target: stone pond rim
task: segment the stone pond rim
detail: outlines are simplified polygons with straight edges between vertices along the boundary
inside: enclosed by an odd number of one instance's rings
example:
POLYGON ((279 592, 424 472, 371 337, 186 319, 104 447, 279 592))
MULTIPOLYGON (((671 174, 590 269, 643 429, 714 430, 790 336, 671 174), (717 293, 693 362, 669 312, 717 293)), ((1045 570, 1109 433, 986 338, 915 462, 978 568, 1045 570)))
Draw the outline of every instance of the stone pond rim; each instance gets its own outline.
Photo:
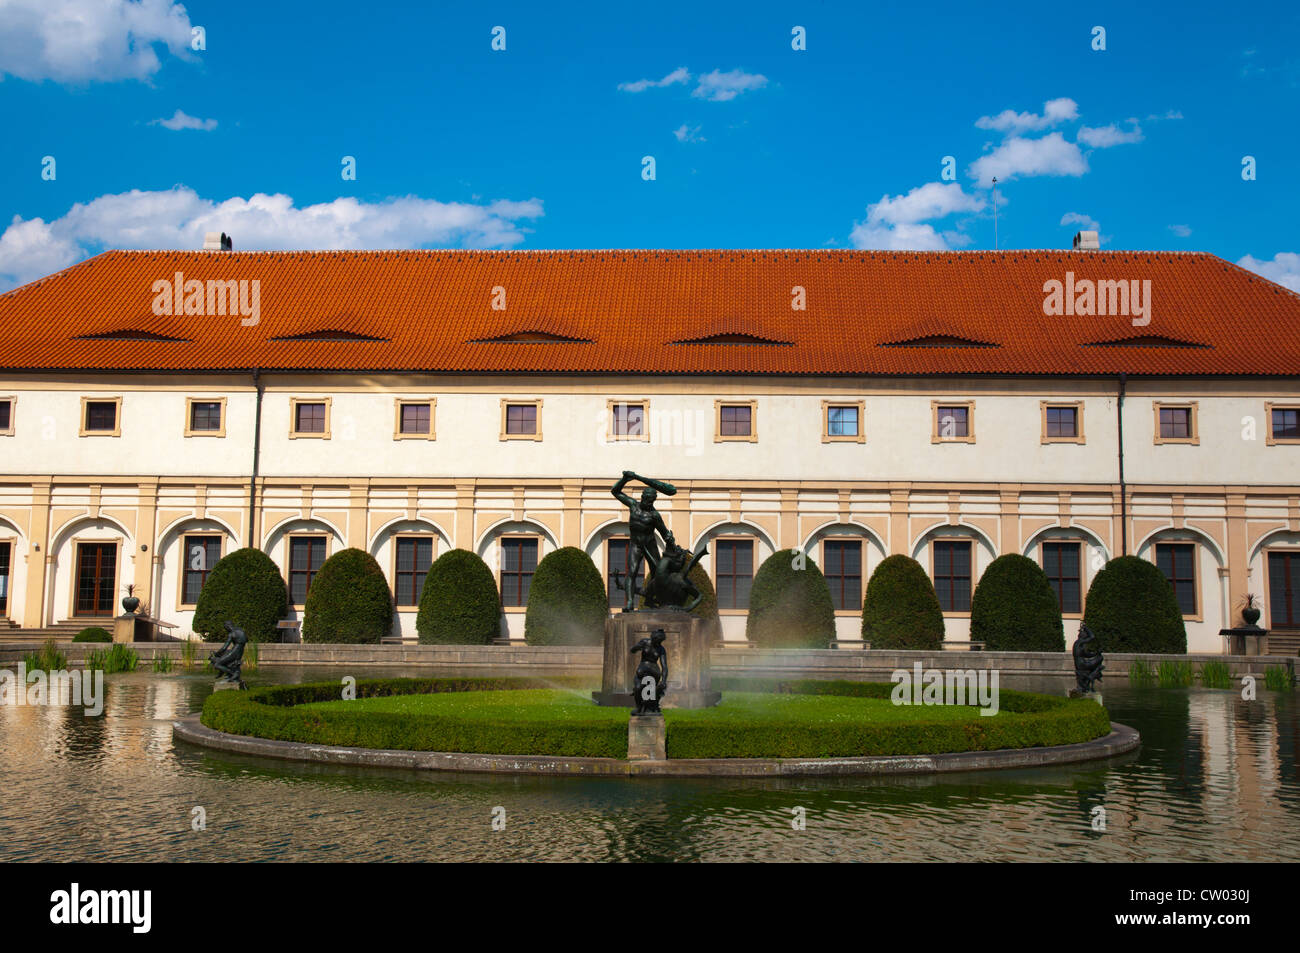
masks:
POLYGON ((1015 768, 1028 769, 1097 760, 1127 754, 1141 745, 1137 730, 1112 721, 1110 734, 1085 742, 1066 745, 919 755, 886 755, 851 757, 801 758, 668 759, 661 761, 628 761, 623 759, 542 755, 510 755, 359 748, 273 740, 216 731, 201 724, 197 714, 173 721, 173 738, 213 750, 285 760, 351 766, 471 773, 573 776, 634 776, 718 778, 905 776, 1015 768))

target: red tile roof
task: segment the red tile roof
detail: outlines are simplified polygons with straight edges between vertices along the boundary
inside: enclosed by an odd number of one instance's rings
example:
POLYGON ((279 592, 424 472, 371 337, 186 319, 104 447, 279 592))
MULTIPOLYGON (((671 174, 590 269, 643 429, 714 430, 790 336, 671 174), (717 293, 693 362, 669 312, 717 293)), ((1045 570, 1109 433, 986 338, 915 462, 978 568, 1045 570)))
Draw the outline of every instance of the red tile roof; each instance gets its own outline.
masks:
POLYGON ((430 251, 254 252, 111 251, 0 296, 0 369, 139 371, 294 370, 474 372, 957 375, 1300 375, 1300 296, 1210 254, 1119 252, 619 251, 525 252, 430 251), (1152 320, 1135 328, 1130 317, 1045 316, 1043 283, 1067 273, 1095 280, 1151 280, 1152 320), (186 280, 259 280, 261 322, 246 328, 237 316, 158 316, 152 313, 153 284, 180 271, 186 280), (793 287, 806 289, 807 310, 791 310, 793 287), (491 308, 496 287, 505 288, 506 310, 491 308))

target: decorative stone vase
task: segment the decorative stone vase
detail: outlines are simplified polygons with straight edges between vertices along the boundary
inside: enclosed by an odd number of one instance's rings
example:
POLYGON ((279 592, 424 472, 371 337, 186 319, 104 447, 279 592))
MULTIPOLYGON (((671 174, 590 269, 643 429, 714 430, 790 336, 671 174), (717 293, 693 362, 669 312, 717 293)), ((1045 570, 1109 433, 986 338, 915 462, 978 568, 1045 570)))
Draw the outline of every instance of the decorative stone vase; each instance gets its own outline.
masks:
POLYGON ((134 614, 140 605, 140 598, 132 596, 127 596, 122 599, 122 605, 127 613, 134 614))
POLYGON ((1250 607, 1242 609, 1242 617, 1246 624, 1252 626, 1256 625, 1262 612, 1259 608, 1250 607))

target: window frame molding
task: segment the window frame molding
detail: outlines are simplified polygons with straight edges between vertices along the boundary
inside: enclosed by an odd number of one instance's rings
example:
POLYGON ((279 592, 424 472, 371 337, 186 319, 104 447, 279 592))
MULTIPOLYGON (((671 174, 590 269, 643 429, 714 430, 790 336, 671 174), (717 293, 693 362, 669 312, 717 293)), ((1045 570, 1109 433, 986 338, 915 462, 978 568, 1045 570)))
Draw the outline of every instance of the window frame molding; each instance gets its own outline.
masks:
POLYGON ((7 428, 0 429, 0 436, 13 436, 15 432, 17 394, 0 394, 0 402, 8 401, 10 406, 9 415, 9 423, 7 428))
POLYGON ((1040 400, 1040 443, 1044 445, 1051 444, 1069 444, 1082 445, 1086 444, 1084 425, 1084 401, 1040 400), (1049 436, 1048 431, 1047 410, 1063 408, 1074 408, 1076 415, 1076 435, 1071 437, 1057 436, 1049 436))
MULTIPOLYGON (((307 589, 304 593, 304 603, 292 603, 292 540, 299 538, 325 538, 325 553, 322 565, 331 557, 331 542, 334 534, 324 530, 319 531, 300 531, 288 533, 284 536, 284 572, 289 603, 292 609, 299 612, 305 611, 305 598, 309 591, 310 583, 309 579, 307 589)), ((313 577, 318 571, 312 572, 308 570, 313 577)))
MULTIPOLYGON (((427 532, 420 532, 412 530, 394 533, 390 536, 391 546, 390 562, 391 566, 391 589, 393 597, 394 611, 410 610, 418 610, 421 592, 416 598, 416 602, 411 604, 398 603, 398 541, 402 539, 432 539, 430 569, 438 557, 439 541, 439 534, 431 530, 427 532)), ((429 570, 425 570, 426 579, 429 570)))
MULTIPOLYGON (((1276 438, 1273 434, 1273 420, 1272 415, 1274 410, 1293 410, 1300 414, 1300 402, 1271 402, 1265 402, 1266 436, 1266 446, 1300 445, 1300 438, 1276 438)), ((12 410, 11 412, 11 425, 12 423, 12 410)))
POLYGON ((1150 549, 1151 561, 1159 568, 1157 547, 1163 545, 1189 545, 1193 547, 1192 562, 1192 577, 1195 599, 1194 614, 1183 614, 1182 618, 1186 621, 1203 622, 1204 598, 1201 569, 1200 565, 1203 545, 1197 538, 1167 538, 1153 540, 1150 549))
POLYGON ((543 438, 543 398, 500 398, 500 429, 499 440, 503 441, 512 440, 522 440, 540 442, 543 438), (513 434, 507 432, 508 407, 513 406, 524 406, 533 405, 536 409, 536 428, 535 433, 529 434, 525 433, 513 434))
POLYGON ((331 439, 332 415, 332 396, 322 397, 290 397, 290 425, 288 439, 331 439), (318 404, 322 402, 325 406, 324 432, 305 432, 297 430, 297 410, 300 404, 318 404))
MULTIPOLYGON (((544 557, 543 550, 543 534, 539 533, 517 532, 502 533, 496 540, 497 548, 496 573, 498 593, 503 612, 516 614, 527 612, 527 601, 522 605, 515 605, 507 606, 504 602, 504 590, 502 584, 504 572, 504 541, 512 539, 533 540, 537 541, 537 567, 544 557)), ((536 575, 536 566, 530 575, 536 575)))
POLYGON ((931 444, 976 444, 975 416, 976 400, 938 400, 932 399, 930 416, 932 425, 931 444), (967 409, 967 422, 968 434, 963 437, 944 437, 939 434, 939 411, 940 407, 963 407, 967 409))
POLYGON ((410 439, 436 441, 436 397, 418 398, 395 397, 395 418, 393 440, 410 439), (429 409, 429 433, 404 433, 401 429, 403 407, 408 405, 427 405, 429 409))
MULTIPOLYGON (((1268 555, 1273 552, 1293 554, 1293 558, 1300 559, 1300 544, 1284 544, 1266 546, 1262 549, 1263 593, 1264 606, 1262 612, 1264 627, 1270 631, 1293 633, 1300 631, 1300 622, 1294 625, 1280 625, 1273 619, 1271 611, 1272 599, 1268 555)), ((1296 598, 1300 600, 1300 593, 1296 593, 1296 598)))
POLYGON ((834 400, 822 399, 821 404, 822 426, 822 443, 865 443, 865 400, 834 400), (833 408, 849 408, 856 408, 858 416, 858 432, 856 436, 840 435, 832 435, 829 431, 829 410, 833 408))
POLYGON ((835 617, 860 617, 862 613, 862 603, 865 598, 866 590, 866 585, 869 580, 869 575, 866 571, 867 563, 866 537, 854 536, 845 534, 823 536, 819 542, 819 552, 820 560, 818 564, 824 575, 827 564, 825 547, 827 543, 841 543, 852 542, 858 544, 859 548, 860 567, 859 574, 859 604, 857 609, 833 609, 835 617))
MULTIPOLYGON (((937 594, 935 567, 935 544, 939 542, 959 542, 967 544, 969 548, 970 566, 970 600, 973 606, 974 591, 978 581, 977 568, 977 545, 979 541, 971 536, 959 535, 942 535, 931 537, 928 544, 929 556, 929 575, 931 583, 937 594)), ((950 611, 943 609, 941 603, 941 613, 944 618, 970 618, 972 613, 969 609, 965 611, 950 611)))
POLYGON ((622 399, 608 398, 606 402, 607 406, 607 429, 606 438, 607 442, 625 443, 630 442, 650 442, 649 430, 649 410, 650 402, 649 398, 642 398, 622 399), (642 419, 641 434, 636 435, 618 434, 614 432, 615 417, 614 412, 615 406, 640 406, 642 410, 642 419))
POLYGON ((227 412, 227 397, 201 397, 187 396, 186 400, 183 437, 219 437, 224 438, 226 434, 227 412), (192 428, 194 403, 218 403, 220 407, 220 427, 215 430, 196 430, 192 428))
POLYGON ((714 404, 715 443, 728 442, 735 442, 754 443, 758 442, 757 427, 757 400, 715 399, 714 404), (721 430, 721 415, 723 407, 740 407, 747 406, 750 410, 750 433, 746 435, 722 435, 721 430))
POLYGON ((70 577, 68 614, 67 621, 98 620, 113 620, 116 616, 119 603, 117 593, 122 590, 123 568, 121 564, 124 557, 126 542, 125 538, 111 538, 75 536, 70 540, 73 556, 70 577), (79 549, 81 544, 109 544, 115 545, 113 596, 110 612, 106 615, 77 614, 77 593, 80 564, 80 556, 79 549))
POLYGON ((1154 400, 1153 405, 1153 412, 1154 428, 1153 441, 1154 445, 1199 445, 1199 401, 1164 401, 1154 400), (1166 437, 1161 436, 1160 417, 1161 409, 1190 409, 1189 423, 1190 436, 1186 438, 1166 437))
MULTIPOLYGON (((1044 546, 1048 544, 1059 544, 1070 543, 1077 544, 1079 548, 1079 561, 1080 611, 1076 613, 1061 611, 1062 619, 1082 620, 1086 612, 1086 602, 1088 582, 1086 571, 1086 561, 1088 557, 1088 538, 1081 536, 1055 536, 1041 537, 1037 543, 1038 557, 1037 564, 1046 575, 1044 546)), ((1049 585, 1051 579, 1049 575, 1049 585)))
MULTIPOLYGON (((177 611, 188 611, 197 609, 197 603, 187 603, 183 601, 185 576, 187 569, 187 554, 186 539, 190 537, 209 537, 216 536, 220 537, 221 553, 219 558, 223 558, 227 553, 227 541, 229 534, 223 530, 183 532, 180 537, 181 549, 181 561, 178 570, 176 606, 177 611)), ((210 567, 206 572, 211 573, 210 567)))
MULTIPOLYGON (((759 566, 758 557, 758 546, 759 538, 755 535, 749 535, 734 533, 730 533, 712 537, 709 543, 714 544, 721 541, 749 541, 751 545, 751 580, 756 577, 759 566)), ((718 550, 715 545, 711 561, 713 572, 711 576, 715 591, 715 601, 720 615, 741 616, 747 615, 752 609, 748 604, 744 609, 729 608, 723 608, 717 599, 717 582, 720 577, 717 565, 717 558, 718 550)), ((732 572, 731 577, 737 576, 732 572)))
POLYGON ((123 397, 121 395, 104 397, 100 396, 88 396, 82 395, 81 401, 79 437, 121 437, 123 397), (88 407, 89 403, 115 403, 115 426, 113 430, 88 430, 88 407))

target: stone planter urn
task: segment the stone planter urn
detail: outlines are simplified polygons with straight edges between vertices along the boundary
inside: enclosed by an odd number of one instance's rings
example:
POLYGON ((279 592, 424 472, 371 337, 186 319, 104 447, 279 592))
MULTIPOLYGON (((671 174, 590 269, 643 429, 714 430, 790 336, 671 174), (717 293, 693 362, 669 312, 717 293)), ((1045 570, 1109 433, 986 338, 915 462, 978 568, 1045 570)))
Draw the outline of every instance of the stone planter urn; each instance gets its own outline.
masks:
POLYGON ((1253 607, 1247 607, 1242 610, 1242 617, 1245 623, 1249 626, 1255 626, 1261 615, 1261 609, 1253 607))
POLYGON ((122 605, 125 611, 130 614, 134 614, 140 605, 140 599, 132 595, 128 595, 122 599, 122 605))

